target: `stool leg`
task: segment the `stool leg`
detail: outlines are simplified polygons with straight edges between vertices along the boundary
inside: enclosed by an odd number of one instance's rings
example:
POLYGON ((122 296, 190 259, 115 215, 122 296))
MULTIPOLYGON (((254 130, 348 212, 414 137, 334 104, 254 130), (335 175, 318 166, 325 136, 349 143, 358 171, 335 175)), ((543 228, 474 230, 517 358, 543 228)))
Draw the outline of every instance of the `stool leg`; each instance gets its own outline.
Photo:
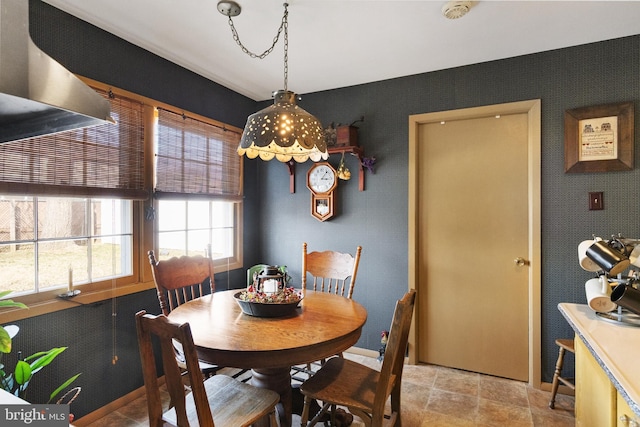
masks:
POLYGON ((553 410, 555 405, 555 400, 559 384, 559 377, 561 373, 562 369, 565 350, 562 346, 559 349, 559 353, 557 361, 553 378, 551 393, 551 398, 548 406, 553 410))

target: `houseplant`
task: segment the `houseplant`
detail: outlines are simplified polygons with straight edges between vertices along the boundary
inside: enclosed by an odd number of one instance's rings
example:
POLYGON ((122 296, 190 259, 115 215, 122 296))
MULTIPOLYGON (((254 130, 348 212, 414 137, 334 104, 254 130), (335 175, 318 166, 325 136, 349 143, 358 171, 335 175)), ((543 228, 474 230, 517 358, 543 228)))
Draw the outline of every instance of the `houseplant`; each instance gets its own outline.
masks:
MULTIPOLYGON (((48 365, 60 354, 68 347, 55 347, 47 351, 37 352, 23 359, 21 357, 21 352, 18 352, 17 360, 13 372, 6 366, 2 360, 4 355, 11 353, 12 347, 12 341, 19 331, 18 325, 9 325, 5 326, 0 326, 0 388, 25 400, 27 388, 34 375, 48 365)), ((2 299, 12 291, 0 291, 0 308, 28 308, 25 304, 8 299, 2 299)), ((51 403, 55 397, 72 383, 81 374, 76 374, 67 380, 50 394, 49 399, 47 403, 51 403)))

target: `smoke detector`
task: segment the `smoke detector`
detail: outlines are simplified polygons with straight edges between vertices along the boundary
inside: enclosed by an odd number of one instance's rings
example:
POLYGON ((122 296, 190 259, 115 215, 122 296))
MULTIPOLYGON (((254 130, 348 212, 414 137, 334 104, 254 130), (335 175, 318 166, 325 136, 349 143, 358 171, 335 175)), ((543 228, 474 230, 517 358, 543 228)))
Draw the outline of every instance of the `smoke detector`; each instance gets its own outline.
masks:
POLYGON ((442 13, 446 18, 451 19, 457 19, 467 14, 471 7, 471 1, 457 1, 453 0, 445 4, 442 8, 442 13))

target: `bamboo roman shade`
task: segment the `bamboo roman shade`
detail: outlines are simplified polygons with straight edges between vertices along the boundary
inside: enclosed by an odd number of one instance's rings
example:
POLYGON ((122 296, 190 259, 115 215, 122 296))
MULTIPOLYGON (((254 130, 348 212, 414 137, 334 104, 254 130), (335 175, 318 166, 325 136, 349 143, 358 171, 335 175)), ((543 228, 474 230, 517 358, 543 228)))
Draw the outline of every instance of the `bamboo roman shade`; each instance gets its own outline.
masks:
POLYGON ((121 97, 114 97, 109 93, 98 90, 97 92, 110 99, 112 116, 118 124, 107 124, 10 142, 0 145, 0 193, 43 195, 61 195, 95 197, 115 197, 131 199, 144 199, 149 198, 144 186, 144 139, 143 114, 144 106, 139 102, 121 97))
POLYGON ((162 109, 158 109, 158 116, 155 183, 155 196, 159 198, 174 196, 179 197, 203 196, 209 199, 241 200, 242 190, 242 169, 241 160, 236 151, 240 138, 240 134, 196 119, 162 109))

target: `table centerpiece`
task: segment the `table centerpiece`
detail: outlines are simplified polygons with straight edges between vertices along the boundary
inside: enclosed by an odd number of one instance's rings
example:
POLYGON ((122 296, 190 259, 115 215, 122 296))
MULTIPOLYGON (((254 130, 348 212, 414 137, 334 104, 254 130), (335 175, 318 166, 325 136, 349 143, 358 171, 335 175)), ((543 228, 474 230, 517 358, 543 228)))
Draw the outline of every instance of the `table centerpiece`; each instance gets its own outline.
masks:
POLYGON ((294 313, 299 303, 303 298, 302 292, 291 287, 284 287, 273 292, 266 292, 251 285, 247 289, 236 293, 234 296, 242 311, 246 314, 258 317, 279 317, 289 315, 294 313))

